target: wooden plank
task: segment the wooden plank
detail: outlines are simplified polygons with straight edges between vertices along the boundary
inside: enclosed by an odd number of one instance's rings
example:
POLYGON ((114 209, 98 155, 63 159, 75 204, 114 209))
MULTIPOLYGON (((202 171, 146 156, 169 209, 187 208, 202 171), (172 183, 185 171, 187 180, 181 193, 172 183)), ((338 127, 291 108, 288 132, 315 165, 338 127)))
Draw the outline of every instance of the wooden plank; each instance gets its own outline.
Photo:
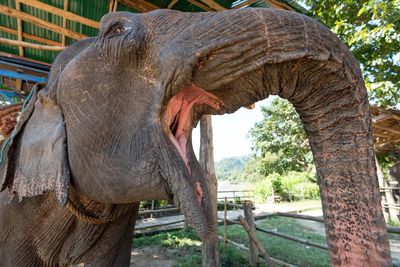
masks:
MULTIPOLYGON (((17 21, 17 31, 18 41, 22 42, 23 41, 22 30, 22 23, 21 19, 18 18, 17 21)), ((24 50, 22 46, 19 46, 19 56, 24 57, 24 50)), ((16 10, 20 11, 20 2, 17 0, 15 0, 16 8, 16 10)))
POLYGON ((227 9, 226 8, 220 5, 216 2, 212 0, 202 0, 200 1, 204 3, 213 9, 218 11, 222 11, 227 9))
POLYGON ((20 2, 26 5, 37 8, 56 15, 62 17, 66 17, 70 20, 84 24, 94 28, 99 29, 99 22, 80 16, 74 13, 63 10, 36 0, 20 0, 20 2))
MULTIPOLYGON (((68 11, 68 0, 64 0, 64 4, 63 7, 64 11, 68 11)), ((63 24, 62 26, 65 30, 67 25, 67 20, 65 16, 63 16, 63 24)), ((62 35, 62 46, 65 46, 66 36, 64 35, 62 35)))
POLYGON ((391 132, 396 134, 400 134, 400 131, 392 129, 392 128, 385 127, 378 124, 374 124, 373 127, 374 128, 375 128, 387 131, 387 132, 391 132))
POLYGON ((157 6, 144 1, 136 0, 137 1, 125 0, 119 0, 120 3, 125 5, 130 8, 132 8, 140 12, 144 12, 143 13, 151 11, 158 9, 160 9, 161 8, 157 6))
POLYGON ((252 4, 258 1, 259 0, 250 0, 246 1, 240 4, 233 7, 231 8, 235 9, 239 9, 245 6, 251 5, 252 4))
MULTIPOLYGON (((23 38, 25 38, 33 40, 46 44, 46 45, 61 46, 62 44, 52 40, 47 39, 33 35, 26 33, 23 32, 22 34, 23 38)), ((14 35, 18 35, 17 31, 13 29, 8 28, 3 26, 0 26, 0 31, 6 32, 14 35)))
POLYGON ((377 116, 373 116, 372 118, 372 122, 375 123, 376 123, 389 119, 393 117, 393 114, 381 114, 377 116))
POLYGON ((180 0, 172 0, 167 7, 169 9, 170 9, 180 0))
POLYGON ((19 46, 36 49, 41 50, 57 51, 61 51, 65 49, 65 47, 59 46, 52 46, 33 44, 31 43, 14 40, 12 40, 4 38, 0 38, 0 44, 4 44, 8 45, 19 46))
POLYGON ((316 247, 321 249, 328 250, 328 246, 326 244, 322 244, 314 242, 308 240, 302 239, 295 237, 282 233, 274 231, 264 229, 256 226, 256 230, 261 232, 273 235, 289 240, 310 246, 316 247))
POLYGON ((274 0, 265 0, 266 3, 273 7, 277 9, 281 9, 285 10, 294 11, 294 9, 288 5, 284 3, 274 0))
POLYGON ((63 28, 57 25, 48 22, 38 18, 26 13, 19 11, 16 10, 3 5, 0 5, 0 13, 7 15, 12 17, 19 18, 24 21, 32 23, 44 28, 51 30, 58 33, 63 34, 74 39, 79 40, 87 37, 86 35, 82 34, 69 30, 63 28))
POLYGON ((188 0, 186 1, 196 6, 201 8, 202 9, 206 11, 214 11, 213 9, 201 3, 194 0, 188 0))

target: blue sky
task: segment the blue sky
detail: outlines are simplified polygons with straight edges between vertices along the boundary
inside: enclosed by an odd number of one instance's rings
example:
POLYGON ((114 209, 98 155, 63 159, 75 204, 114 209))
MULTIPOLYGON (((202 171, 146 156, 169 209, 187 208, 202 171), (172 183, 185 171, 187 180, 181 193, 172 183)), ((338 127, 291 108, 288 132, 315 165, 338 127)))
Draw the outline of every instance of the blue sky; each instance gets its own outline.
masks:
MULTIPOLYGON (((253 127, 255 123, 262 120, 261 106, 264 106, 271 102, 273 98, 269 96, 269 98, 256 103, 256 107, 252 110, 242 108, 232 114, 221 115, 217 116, 212 116, 214 140, 214 158, 216 162, 226 157, 229 157, 246 155, 251 153, 251 143, 249 138, 247 138, 249 130, 253 127)), ((194 149, 197 155, 199 148, 200 133, 199 135, 199 126, 193 130, 193 141, 194 149)))

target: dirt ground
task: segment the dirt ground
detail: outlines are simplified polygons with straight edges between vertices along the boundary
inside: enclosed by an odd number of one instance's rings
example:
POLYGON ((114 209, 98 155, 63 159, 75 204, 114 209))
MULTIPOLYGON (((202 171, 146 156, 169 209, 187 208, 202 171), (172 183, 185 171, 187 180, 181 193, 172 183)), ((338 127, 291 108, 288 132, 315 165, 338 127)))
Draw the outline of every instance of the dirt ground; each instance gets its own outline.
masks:
POLYGON ((133 249, 131 253, 131 262, 130 266, 133 267, 172 267, 176 265, 176 256, 179 252, 174 249, 163 248, 157 247, 146 247, 139 249, 133 249))

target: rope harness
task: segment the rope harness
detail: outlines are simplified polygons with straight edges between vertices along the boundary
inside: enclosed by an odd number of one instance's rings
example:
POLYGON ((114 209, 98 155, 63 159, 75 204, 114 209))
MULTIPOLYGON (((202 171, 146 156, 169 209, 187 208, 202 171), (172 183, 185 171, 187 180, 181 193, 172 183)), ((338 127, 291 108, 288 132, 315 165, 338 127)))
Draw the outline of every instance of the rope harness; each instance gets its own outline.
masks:
POLYGON ((75 205, 71 200, 72 199, 68 199, 68 200, 65 207, 78 219, 85 223, 89 224, 100 225, 98 224, 103 224, 111 222, 115 220, 123 214, 123 212, 119 212, 117 211, 109 217, 103 217, 105 218, 100 217, 96 217, 88 213, 86 213, 82 211, 77 207, 75 205))

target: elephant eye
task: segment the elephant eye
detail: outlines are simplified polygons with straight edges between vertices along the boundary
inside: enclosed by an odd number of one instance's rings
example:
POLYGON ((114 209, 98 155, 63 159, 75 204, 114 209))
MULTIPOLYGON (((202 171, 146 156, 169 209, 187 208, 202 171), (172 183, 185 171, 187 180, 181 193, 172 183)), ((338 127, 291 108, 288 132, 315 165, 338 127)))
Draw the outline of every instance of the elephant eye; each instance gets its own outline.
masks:
POLYGON ((117 36, 132 29, 131 27, 125 27, 122 23, 118 22, 114 24, 110 27, 110 28, 105 35, 109 37, 117 36))

